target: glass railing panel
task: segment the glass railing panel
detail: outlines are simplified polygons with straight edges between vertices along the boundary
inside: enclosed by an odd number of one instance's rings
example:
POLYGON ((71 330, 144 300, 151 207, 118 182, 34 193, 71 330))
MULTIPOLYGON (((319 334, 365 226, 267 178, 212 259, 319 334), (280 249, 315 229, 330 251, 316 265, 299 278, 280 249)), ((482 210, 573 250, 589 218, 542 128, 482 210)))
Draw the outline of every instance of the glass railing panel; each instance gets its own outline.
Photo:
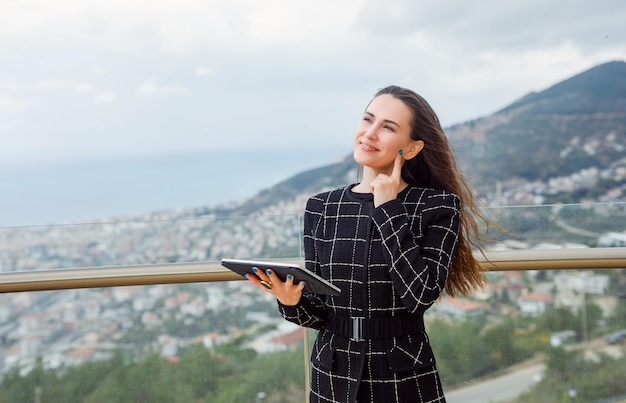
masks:
POLYGON ((285 321, 278 315, 275 299, 243 281, 99 288, 0 294, 0 402, 114 402, 137 401, 164 402, 195 402, 270 401, 301 402, 305 400, 303 330, 285 321))
POLYGON ((206 217, 178 219, 140 219, 124 221, 82 224, 0 228, 0 268, 1 272, 68 268, 137 265, 189 262, 218 261, 224 257, 247 258, 272 258, 299 257, 301 253, 301 220, 300 215, 284 215, 229 217, 206 217))
MULTIPOLYGON (((298 214, 233 217, 201 217, 173 219, 145 218, 122 221, 64 225, 0 228, 0 268, 1 272, 66 268, 138 265, 191 262, 218 261, 223 257, 276 259, 302 257, 302 217, 298 214)), ((626 202, 564 205, 500 207, 485 208, 486 215, 502 228, 502 232, 489 230, 487 235, 496 242, 489 246, 490 250, 508 250, 626 246, 626 202)))
POLYGON ((494 207, 483 209, 489 219, 501 227, 503 231, 499 232, 494 230, 487 232, 496 243, 489 249, 496 250, 519 249, 543 249, 589 247, 605 247, 626 246, 626 203, 594 203, 587 204, 494 207))

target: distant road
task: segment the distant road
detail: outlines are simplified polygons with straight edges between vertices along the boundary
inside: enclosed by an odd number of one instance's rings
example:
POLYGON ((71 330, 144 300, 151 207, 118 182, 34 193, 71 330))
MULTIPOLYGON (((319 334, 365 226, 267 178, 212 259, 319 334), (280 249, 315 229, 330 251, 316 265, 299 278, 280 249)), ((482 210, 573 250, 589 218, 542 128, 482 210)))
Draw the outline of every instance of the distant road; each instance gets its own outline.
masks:
POLYGON ((542 362, 521 367, 520 369, 477 383, 446 392, 446 399, 447 403, 495 403, 505 402, 516 397, 528 389, 542 377, 545 370, 545 366, 542 362))
POLYGON ((561 219, 557 217, 554 221, 556 225, 568 232, 578 235, 591 238, 596 238, 600 235, 597 233, 593 232, 579 228, 571 226, 561 219))

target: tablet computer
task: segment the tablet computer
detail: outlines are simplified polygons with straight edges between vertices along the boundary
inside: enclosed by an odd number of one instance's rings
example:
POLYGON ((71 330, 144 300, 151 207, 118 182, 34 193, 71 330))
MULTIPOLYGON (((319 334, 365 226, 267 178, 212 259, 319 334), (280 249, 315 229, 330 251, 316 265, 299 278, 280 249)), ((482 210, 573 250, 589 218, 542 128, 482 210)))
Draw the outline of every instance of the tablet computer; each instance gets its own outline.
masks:
POLYGON ((221 264, 225 267, 239 274, 244 277, 248 273, 253 274, 252 266, 264 271, 270 268, 284 282, 288 274, 293 275, 295 285, 301 281, 305 281, 305 291, 311 293, 330 295, 339 295, 342 291, 331 283, 312 272, 295 264, 278 262, 252 260, 230 259, 222 259, 221 264))

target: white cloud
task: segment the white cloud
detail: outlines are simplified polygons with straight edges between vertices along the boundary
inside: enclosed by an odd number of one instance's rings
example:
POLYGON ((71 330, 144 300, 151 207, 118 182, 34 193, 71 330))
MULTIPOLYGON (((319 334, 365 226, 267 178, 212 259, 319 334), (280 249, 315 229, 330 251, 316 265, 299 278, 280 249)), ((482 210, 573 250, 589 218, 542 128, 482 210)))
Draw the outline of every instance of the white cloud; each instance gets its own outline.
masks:
POLYGON ((213 70, 210 68, 200 66, 196 68, 195 72, 198 77, 201 77, 208 76, 212 74, 213 74, 213 70))
POLYGON ((80 94, 91 93, 95 91, 97 87, 96 85, 90 82, 82 81, 78 81, 73 79, 63 78, 56 78, 54 79, 45 79, 39 82, 38 88, 44 91, 61 91, 72 92, 80 94))
POLYGON ((12 110, 10 111, 23 110, 27 109, 30 107, 29 103, 21 99, 15 97, 8 94, 4 94, 0 93, 0 112, 5 111, 12 110))
MULTIPOLYGON (((0 81, 0 112, 7 111, 13 112, 25 110, 33 106, 24 98, 22 83, 9 79, 4 80, 0 81)), ((3 118, 3 125, 7 124, 6 118, 3 118)))
POLYGON ((168 95, 172 95, 185 94, 189 91, 181 86, 169 85, 158 85, 152 80, 146 80, 136 89, 135 94, 138 96, 145 96, 168 95))
POLYGON ((106 91, 95 94, 97 95, 93 98, 94 103, 101 104, 111 104, 116 102, 117 98, 116 94, 112 91, 106 91))
POLYGON ((66 79, 49 79, 39 82, 39 88, 43 90, 48 91, 66 90, 71 88, 73 84, 72 80, 66 79))
POLYGON ((74 85, 74 91, 78 93, 91 93, 95 91, 96 90, 96 86, 94 84, 85 82, 79 82, 74 85))
POLYGON ((12 80, 8 80, 8 79, 1 82, 0 83, 0 88, 4 91, 12 91, 10 92, 21 90, 22 86, 19 82, 12 80))

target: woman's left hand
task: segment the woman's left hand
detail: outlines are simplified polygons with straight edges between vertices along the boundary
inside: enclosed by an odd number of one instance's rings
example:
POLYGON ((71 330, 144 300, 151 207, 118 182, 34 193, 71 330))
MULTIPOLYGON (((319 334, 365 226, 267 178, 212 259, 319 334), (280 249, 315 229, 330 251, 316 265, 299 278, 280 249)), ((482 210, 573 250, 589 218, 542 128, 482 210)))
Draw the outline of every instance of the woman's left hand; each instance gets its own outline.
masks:
POLYGON ((282 281, 273 271, 268 269, 266 272, 260 269, 255 268, 255 274, 246 274, 246 278, 260 289, 273 295, 284 305, 291 306, 297 305, 301 298, 304 287, 304 282, 299 282, 298 284, 294 284, 294 279, 292 275, 288 275, 285 281, 282 281))
POLYGON ((371 191, 374 196, 374 206, 377 207, 387 202, 396 198, 401 189, 402 182, 401 173, 403 162, 403 158, 399 152, 394 161, 393 169, 390 175, 380 173, 370 184, 371 191))

